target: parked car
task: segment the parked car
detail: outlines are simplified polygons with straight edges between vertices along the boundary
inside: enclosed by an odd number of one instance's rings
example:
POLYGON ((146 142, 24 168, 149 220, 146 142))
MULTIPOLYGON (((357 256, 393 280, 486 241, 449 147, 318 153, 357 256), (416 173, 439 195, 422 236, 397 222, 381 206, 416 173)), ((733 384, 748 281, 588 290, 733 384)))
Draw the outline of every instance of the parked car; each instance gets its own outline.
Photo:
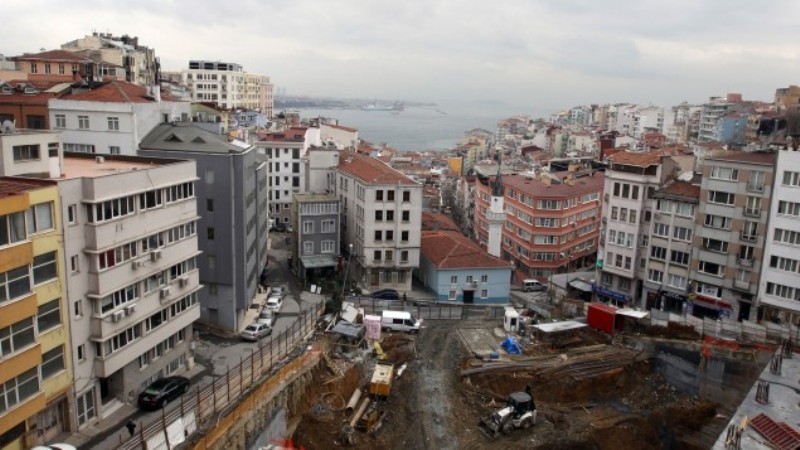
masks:
POLYGON ((285 223, 281 222, 275 222, 275 223, 270 230, 270 231, 279 232, 285 232, 287 227, 285 223))
POLYGON ((400 297, 398 291, 394 289, 382 289, 384 290, 379 290, 372 293, 371 296, 374 298, 379 299, 398 300, 400 297))
POLYGON ((267 300, 265 308, 271 311, 277 312, 281 310, 283 298, 280 296, 271 296, 267 300))
POLYGON ((69 444, 61 443, 55 443, 33 447, 31 450, 78 450, 75 446, 69 444))
POLYGON ((542 283, 535 279, 524 279, 523 282, 523 291, 527 292, 538 291, 543 291, 547 288, 542 283))
POLYGON ((256 322, 260 324, 265 324, 271 327, 274 321, 274 312, 264 307, 259 314, 259 316, 256 322))
POLYGON ((138 403, 140 407, 147 408, 164 408, 170 400, 174 399, 187 392, 188 392, 190 383, 189 379, 179 376, 172 376, 159 379, 150 384, 138 397, 138 403))
POLYGON ((283 286, 275 286, 271 288, 269 296, 272 297, 274 296, 283 298, 286 294, 287 293, 287 289, 283 286))
POLYGON ((253 341, 257 341, 266 336, 268 336, 272 333, 272 329, 269 325, 262 323, 257 322, 247 326, 240 334, 240 338, 244 340, 253 341))

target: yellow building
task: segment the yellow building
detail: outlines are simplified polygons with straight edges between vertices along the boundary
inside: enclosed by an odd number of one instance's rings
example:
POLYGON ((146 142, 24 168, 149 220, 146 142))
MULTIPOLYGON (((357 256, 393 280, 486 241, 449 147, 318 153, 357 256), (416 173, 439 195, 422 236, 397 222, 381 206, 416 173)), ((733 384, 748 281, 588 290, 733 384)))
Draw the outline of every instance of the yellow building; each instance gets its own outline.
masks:
POLYGON ((62 239, 57 186, 55 182, 12 178, 0 178, 0 449, 24 449, 51 440, 61 432, 69 430, 69 393, 71 382, 69 332, 63 282, 62 251, 62 239))
POLYGON ((449 156, 448 159, 448 165, 450 170, 452 174, 462 175, 462 164, 463 156, 449 156))

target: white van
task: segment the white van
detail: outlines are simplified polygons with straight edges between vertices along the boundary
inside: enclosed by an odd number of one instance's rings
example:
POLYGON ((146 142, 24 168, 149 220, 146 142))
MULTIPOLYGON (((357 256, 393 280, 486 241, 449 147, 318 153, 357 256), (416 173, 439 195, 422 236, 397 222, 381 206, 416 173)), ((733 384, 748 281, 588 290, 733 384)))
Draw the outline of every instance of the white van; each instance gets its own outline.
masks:
POLYGON ((524 279, 523 282, 523 291, 527 292, 536 291, 543 291, 547 289, 542 283, 535 279, 524 279))
POLYGON ((382 313, 381 326, 384 331, 398 331, 412 333, 418 333, 421 327, 421 321, 414 318, 409 312, 403 311, 394 311, 384 310, 382 313))

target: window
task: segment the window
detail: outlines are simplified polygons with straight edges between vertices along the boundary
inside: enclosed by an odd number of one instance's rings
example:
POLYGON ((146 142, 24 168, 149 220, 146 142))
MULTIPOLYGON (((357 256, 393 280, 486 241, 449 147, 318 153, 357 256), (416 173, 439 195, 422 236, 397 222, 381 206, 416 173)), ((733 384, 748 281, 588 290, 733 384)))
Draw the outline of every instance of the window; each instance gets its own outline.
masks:
POLYGON ((718 191, 708 191, 708 202, 711 203, 726 205, 734 205, 734 194, 726 192, 718 191))
POLYGON ((0 215, 0 246, 11 244, 25 240, 27 237, 25 227, 25 213, 21 212, 4 215, 0 215))
POLYGON ((206 201, 206 210, 209 212, 213 212, 214 210, 214 200, 210 198, 209 197, 206 201))
POLYGON ((397 271, 397 282, 400 283, 405 283, 406 281, 406 271, 400 270, 401 271, 397 271))
POLYGON ((766 290, 767 294, 773 295, 779 297, 790 300, 800 301, 800 288, 796 288, 778 284, 770 282, 768 282, 766 290))
POLYGON ((699 271, 708 274, 715 276, 724 276, 724 267, 718 264, 705 261, 700 261, 699 267, 699 271))
POLYGON ((618 288, 623 291, 630 291, 631 287, 631 280, 626 278, 620 278, 619 281, 618 288))
POLYGON ((672 249, 671 254, 670 261, 675 264, 686 266, 688 266, 689 262, 690 254, 685 252, 673 250, 672 249))
POLYGON ((54 229, 54 226, 52 214, 52 201, 31 206, 26 212, 28 229, 28 234, 33 234, 54 229))
POLYGON ((376 261, 381 261, 382 257, 382 252, 379 250, 375 250, 373 253, 373 260, 376 261))
POLYGON ((64 143, 64 151, 82 153, 95 153, 95 146, 92 144, 65 143, 64 143))
POLYGON ((402 201, 405 203, 410 202, 410 191, 403 191, 402 197, 402 201))
POLYGON ((800 172, 784 171, 783 174, 783 180, 782 184, 784 185, 796 187, 800 186, 800 172))
POLYGON ((681 289, 685 289, 687 284, 687 278, 682 276, 673 274, 669 274, 668 277, 667 284, 670 286, 681 289))
POLYGON ((709 228, 725 229, 727 230, 731 228, 732 219, 727 217, 708 214, 705 217, 705 226, 709 228))
POLYGON ((83 361, 86 359, 85 344, 81 344, 77 346, 77 358, 79 361, 83 361))
POLYGON ((392 262, 394 260, 393 256, 393 251, 391 250, 386 250, 384 254, 384 261, 392 262))
POLYGON ((118 131, 119 129, 119 118, 117 117, 109 117, 107 118, 108 126, 108 130, 113 131, 118 131))
POLYGON ((753 221, 744 221, 742 230, 741 232, 741 236, 743 240, 753 241, 757 240, 758 234, 758 223, 753 221))
POLYGON ((28 266, 26 265, 0 274, 0 303, 18 298, 26 295, 31 292, 30 279, 30 272, 28 266))
POLYGON ((393 190, 388 190, 387 193, 387 201, 391 201, 391 202, 395 201, 395 191, 393 190))
POLYGON ((481 282, 484 283, 488 282, 488 275, 482 275, 481 278, 481 282))
POLYGON ((117 146, 109 146, 109 154, 113 155, 117 155, 121 154, 121 147, 117 146))
POLYGON ((409 232, 407 231, 402 231, 401 234, 401 241, 404 242, 408 242, 409 238, 409 232))
POLYGON ((658 270, 650 269, 648 273, 648 280, 652 282, 658 283, 662 283, 663 281, 663 272, 658 270))
POLYGON ((30 64, 30 73, 32 74, 36 74, 37 72, 37 63, 33 62, 31 63, 30 64))
POLYGON ((670 229, 669 225, 658 223, 654 223, 653 226, 653 235, 663 237, 669 237, 669 229, 670 229))
POLYGON ((90 223, 98 223, 134 214, 135 212, 135 205, 134 196, 120 198, 106 201, 100 203, 87 205, 87 214, 90 223))
POLYGON ((691 241, 693 233, 693 230, 689 228, 675 226, 674 229, 673 237, 677 240, 687 241, 691 241))
POLYGON ((374 240, 377 241, 382 241, 383 239, 382 231, 380 230, 375 230, 374 233, 374 240))
POLYGON ((794 259, 777 256, 772 255, 770 261, 770 267, 773 268, 784 271, 797 273, 800 272, 800 261, 794 259))
POLYGON ((611 219, 614 220, 618 220, 618 207, 614 206, 612 206, 611 213, 611 219))
POLYGON ((629 222, 633 224, 637 223, 636 222, 637 216, 637 211, 632 209, 631 208, 629 215, 629 222))
POLYGON ((407 222, 410 221, 410 211, 402 211, 402 213, 401 218, 403 222, 407 222))
POLYGON ((456 291, 454 290, 450 290, 449 292, 448 299, 451 300, 456 300, 456 291))
POLYGON ((327 220, 322 220, 321 225, 321 232, 324 233, 331 233, 336 232, 335 221, 336 220, 330 219, 325 219, 327 220))
POLYGON ((94 390, 91 389, 77 397, 76 405, 78 422, 79 426, 89 422, 96 417, 96 411, 94 395, 94 390))
POLYGON ((778 214, 787 215, 798 217, 800 217, 800 203, 787 201, 779 201, 778 206, 778 214))
POLYGON ((57 273, 56 250, 42 255, 35 256, 33 259, 33 278, 34 286, 57 278, 57 273))
POLYGON ((56 114, 55 117, 55 128, 66 128, 66 119, 65 115, 61 114, 56 114))
POLYGON ((58 72, 60 75, 64 75, 65 73, 65 68, 64 64, 58 64, 58 72))
POLYGON ((90 125, 89 124, 89 116, 79 115, 78 118, 78 128, 81 129, 89 129, 90 125))
POLYGON ((409 253, 407 250, 403 250, 402 252, 401 250, 401 262, 408 262, 409 253))
POLYGON ((43 380, 49 378, 65 369, 64 355, 63 345, 55 348, 42 354, 41 375, 43 380))
POLYGON ((376 210, 374 215, 375 219, 375 221, 383 221, 383 211, 381 210, 376 210))
POLYGON ((321 253, 332 253, 334 252, 335 242, 333 241, 322 241, 321 246, 321 253))
POLYGON ((387 210, 386 213, 386 221, 391 222, 395 221, 394 220, 394 211, 392 210, 387 210))
POLYGON ((314 222, 312 221, 303 221, 302 226, 302 233, 305 234, 313 234, 314 232, 314 222))
POLYGON ((695 213, 695 205, 690 203, 679 202, 677 205, 677 209, 676 214, 687 217, 694 217, 695 213))
POLYGON ((39 392, 39 367, 35 367, 2 384, 0 388, 0 413, 4 413, 18 404, 22 403, 39 392))
POLYGON ((210 240, 214 240, 215 238, 215 228, 213 227, 207 227, 207 239, 210 240))
POLYGON ((391 283, 392 281, 392 271, 388 270, 387 270, 383 272, 383 283, 391 283))
POLYGON ((748 246, 744 245, 740 247, 739 252, 739 256, 738 254, 739 259, 749 261, 753 261, 754 257, 755 249, 753 246, 748 246))
POLYGON ((51 64, 49 63, 44 63, 44 73, 47 74, 51 74, 51 64))
POLYGON ((0 329, 0 357, 5 358, 26 348, 34 344, 36 340, 33 323, 33 318, 29 317, 4 328, 0 329))
POLYGON ((663 247, 657 246, 652 246, 651 249, 651 258, 659 260, 664 260, 666 259, 667 249, 663 247))
POLYGON ((625 258, 624 269, 626 270, 630 270, 632 266, 632 258, 626 256, 625 258))
POLYGON ((393 241, 394 239, 393 234, 393 230, 386 230, 385 233, 385 240, 388 241, 393 241))
POLYGON ((480 295, 482 299, 488 298, 488 290, 484 289, 482 290, 480 295))
POLYGON ((382 190, 376 190, 375 193, 375 200, 378 201, 383 201, 383 194, 384 194, 382 190))
POLYGON ((40 159, 40 146, 37 144, 33 144, 31 145, 25 145, 13 146, 12 150, 13 152, 13 161, 15 162, 32 161, 40 159))
POLYGON ((747 196, 744 214, 750 216, 756 216, 760 215, 761 205, 761 198, 759 197, 747 196))
POLYGON ((738 170, 736 169, 715 166, 711 168, 710 178, 713 179, 730 181, 734 181, 738 180, 738 170))
POLYGON ((723 253, 727 253, 728 249, 728 242, 720 240, 709 238, 703 238, 703 248, 711 251, 723 253))
POLYGON ((620 208, 619 220, 623 222, 625 222, 627 221, 628 209, 626 208, 620 208))
POLYGON ((77 222, 77 205, 73 204, 67 207, 67 220, 69 224, 76 224, 77 222))

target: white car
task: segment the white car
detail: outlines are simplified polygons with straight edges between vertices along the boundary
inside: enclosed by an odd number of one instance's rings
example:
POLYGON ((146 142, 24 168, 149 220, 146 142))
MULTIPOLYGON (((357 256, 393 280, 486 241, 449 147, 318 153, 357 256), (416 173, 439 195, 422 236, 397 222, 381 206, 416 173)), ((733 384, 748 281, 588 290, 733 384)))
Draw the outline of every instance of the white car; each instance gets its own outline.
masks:
POLYGON ((287 290, 285 287, 281 286, 277 286, 271 288, 269 296, 272 297, 284 297, 286 294, 287 290))
POLYGON ((270 296, 267 300, 265 308, 271 311, 277 312, 281 310, 282 304, 282 297, 278 296, 270 296))
POLYGON ((69 444, 59 443, 45 445, 33 447, 31 450, 77 450, 76 447, 69 444))
POLYGON ((256 323, 265 324, 272 327, 274 320, 274 312, 266 308, 261 310, 258 319, 257 317, 256 323))
POLYGON ((240 338, 244 340, 253 341, 257 341, 263 337, 270 335, 272 333, 272 329, 269 325, 261 323, 254 323, 247 326, 240 334, 240 338))

